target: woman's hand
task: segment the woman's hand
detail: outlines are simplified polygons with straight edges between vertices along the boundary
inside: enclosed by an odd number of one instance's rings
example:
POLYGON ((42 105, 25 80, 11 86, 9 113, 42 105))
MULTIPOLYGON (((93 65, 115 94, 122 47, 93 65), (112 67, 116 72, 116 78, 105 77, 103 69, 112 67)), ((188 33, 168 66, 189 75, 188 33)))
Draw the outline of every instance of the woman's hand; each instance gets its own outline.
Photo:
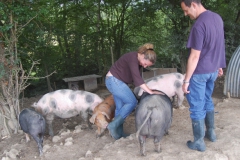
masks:
POLYGON ((157 94, 166 95, 164 93, 157 91, 152 91, 152 94, 157 94))

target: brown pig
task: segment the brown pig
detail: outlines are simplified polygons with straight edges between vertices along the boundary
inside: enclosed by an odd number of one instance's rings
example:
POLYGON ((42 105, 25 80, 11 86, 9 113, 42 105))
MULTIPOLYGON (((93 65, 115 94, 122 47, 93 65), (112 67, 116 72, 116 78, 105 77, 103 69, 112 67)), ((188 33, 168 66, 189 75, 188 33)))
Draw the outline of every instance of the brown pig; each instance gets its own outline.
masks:
POLYGON ((102 136, 103 133, 107 126, 109 122, 111 122, 114 117, 115 113, 115 106, 114 99, 112 95, 109 95, 106 99, 94 108, 93 114, 89 121, 94 124, 98 127, 98 130, 96 132, 96 137, 98 137, 102 136))

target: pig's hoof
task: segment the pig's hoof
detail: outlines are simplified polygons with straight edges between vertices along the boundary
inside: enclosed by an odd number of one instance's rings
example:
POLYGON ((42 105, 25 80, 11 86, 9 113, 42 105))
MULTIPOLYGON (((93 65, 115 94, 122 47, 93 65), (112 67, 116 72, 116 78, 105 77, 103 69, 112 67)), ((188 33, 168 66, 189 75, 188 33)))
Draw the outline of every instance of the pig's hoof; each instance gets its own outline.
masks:
POLYGON ((157 153, 161 153, 161 149, 157 150, 155 150, 157 153))
POLYGON ((142 157, 143 156, 146 156, 148 154, 144 153, 140 153, 142 157))
POLYGON ((180 105, 179 108, 180 109, 184 109, 187 108, 183 105, 180 105))
POLYGON ((49 134, 52 138, 54 135, 54 133, 53 132, 49 132, 49 134))
POLYGON ((164 136, 169 135, 169 132, 167 130, 164 135, 164 136))
POLYGON ((101 137, 100 136, 96 134, 96 137, 97 139, 101 137))
POLYGON ((94 128, 90 126, 91 127, 87 127, 87 129, 92 130, 94 128))
POLYGON ((98 138, 102 137, 102 134, 96 134, 96 138, 98 138))
POLYGON ((39 156, 42 157, 43 155, 43 151, 40 151, 40 152, 39 156))
POLYGON ((174 104, 173 109, 178 109, 180 107, 176 105, 175 106, 174 104))
POLYGON ((93 128, 91 124, 90 123, 86 125, 88 126, 86 126, 88 130, 92 130, 93 128))
POLYGON ((90 127, 88 125, 84 124, 82 124, 81 129, 88 129, 90 127))

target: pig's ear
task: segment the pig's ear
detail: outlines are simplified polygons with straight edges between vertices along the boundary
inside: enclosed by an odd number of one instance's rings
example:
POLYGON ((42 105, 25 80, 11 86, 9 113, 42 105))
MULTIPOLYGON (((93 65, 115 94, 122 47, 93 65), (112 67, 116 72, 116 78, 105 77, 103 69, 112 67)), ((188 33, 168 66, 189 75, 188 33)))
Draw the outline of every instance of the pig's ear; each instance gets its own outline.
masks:
POLYGON ((109 115, 108 115, 104 112, 100 112, 107 117, 107 119, 111 120, 110 119, 109 115))
POLYGON ((33 109, 36 109, 34 110, 41 114, 43 114, 43 111, 41 107, 37 107, 33 109))
POLYGON ((89 121, 94 124, 96 116, 98 115, 96 114, 97 113, 93 114, 91 118, 90 117, 89 121))

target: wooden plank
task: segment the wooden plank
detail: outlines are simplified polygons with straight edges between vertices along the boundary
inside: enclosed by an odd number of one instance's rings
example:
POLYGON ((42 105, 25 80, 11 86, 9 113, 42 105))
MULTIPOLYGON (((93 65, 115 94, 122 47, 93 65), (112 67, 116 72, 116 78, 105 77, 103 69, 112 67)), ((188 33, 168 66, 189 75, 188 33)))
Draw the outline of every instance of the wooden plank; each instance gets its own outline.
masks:
POLYGON ((91 91, 97 89, 98 85, 97 87, 97 78, 103 77, 102 76, 94 74, 91 75, 78 76, 76 77, 64 78, 63 80, 68 83, 68 87, 69 89, 78 90, 79 88, 78 83, 79 81, 83 81, 84 83, 84 90, 89 91, 91 91))
POLYGON ((77 82, 71 81, 73 82, 68 82, 68 88, 74 90, 79 90, 78 80, 77 82))
POLYGON ((175 68, 159 68, 159 69, 155 71, 155 76, 158 75, 170 73, 177 72, 177 69, 175 68))
POLYGON ((159 76, 158 75, 170 73, 177 72, 177 69, 175 68, 151 68, 151 70, 144 72, 142 72, 142 76, 144 80, 151 78, 155 76, 159 76))
POLYGON ((89 91, 91 91, 97 89, 98 85, 97 87, 97 79, 95 78, 87 78, 89 79, 85 79, 84 82, 84 90, 89 91))
POLYGON ((142 76, 144 80, 146 79, 150 79, 148 78, 154 77, 154 72, 152 71, 146 71, 148 72, 143 72, 142 76))
POLYGON ((62 79, 66 82, 73 81, 78 81, 88 79, 94 78, 98 78, 102 77, 102 76, 94 74, 90 75, 87 75, 74 77, 66 78, 62 79))

